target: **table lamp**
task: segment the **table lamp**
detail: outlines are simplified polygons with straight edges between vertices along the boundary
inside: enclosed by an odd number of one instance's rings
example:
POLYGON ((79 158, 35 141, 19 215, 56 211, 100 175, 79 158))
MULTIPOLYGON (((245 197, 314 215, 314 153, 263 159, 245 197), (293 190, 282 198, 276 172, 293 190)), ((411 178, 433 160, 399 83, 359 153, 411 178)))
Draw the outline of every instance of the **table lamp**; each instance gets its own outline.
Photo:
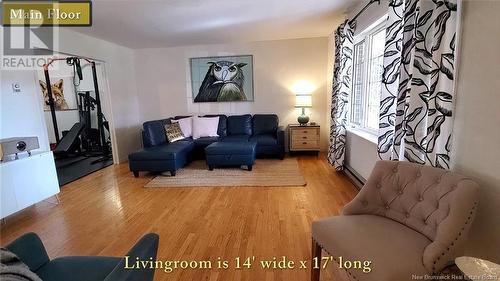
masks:
POLYGON ((309 118, 310 117, 305 114, 305 108, 311 108, 312 106, 312 95, 310 94, 297 94, 296 97, 295 108, 302 108, 302 113, 297 119, 300 125, 303 126, 307 125, 308 121, 309 123, 309 118))

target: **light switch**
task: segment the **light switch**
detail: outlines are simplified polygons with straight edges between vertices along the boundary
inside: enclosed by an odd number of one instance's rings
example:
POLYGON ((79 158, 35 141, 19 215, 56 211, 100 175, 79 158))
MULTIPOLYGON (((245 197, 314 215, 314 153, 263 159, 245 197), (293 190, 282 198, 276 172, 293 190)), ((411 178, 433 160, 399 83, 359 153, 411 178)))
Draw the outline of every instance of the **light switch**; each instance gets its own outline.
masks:
POLYGON ((13 83, 12 84, 12 89, 14 94, 21 93, 21 86, 19 82, 15 82, 13 83))

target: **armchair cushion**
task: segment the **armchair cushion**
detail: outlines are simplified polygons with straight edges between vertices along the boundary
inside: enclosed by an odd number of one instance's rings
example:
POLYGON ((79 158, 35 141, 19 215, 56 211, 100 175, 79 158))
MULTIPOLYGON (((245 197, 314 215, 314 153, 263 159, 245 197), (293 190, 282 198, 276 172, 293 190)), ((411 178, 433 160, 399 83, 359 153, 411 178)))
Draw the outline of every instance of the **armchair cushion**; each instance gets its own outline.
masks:
POLYGON ((421 259, 425 249, 431 242, 427 237, 398 222, 375 215, 353 215, 351 216, 337 216, 326 219, 314 221, 312 227, 312 237, 326 251, 336 259, 342 255, 343 260, 356 261, 372 261, 370 266, 372 271, 368 274, 359 269, 352 269, 348 272, 359 280, 373 280, 398 281, 411 280, 411 274, 419 275, 428 274, 421 259))

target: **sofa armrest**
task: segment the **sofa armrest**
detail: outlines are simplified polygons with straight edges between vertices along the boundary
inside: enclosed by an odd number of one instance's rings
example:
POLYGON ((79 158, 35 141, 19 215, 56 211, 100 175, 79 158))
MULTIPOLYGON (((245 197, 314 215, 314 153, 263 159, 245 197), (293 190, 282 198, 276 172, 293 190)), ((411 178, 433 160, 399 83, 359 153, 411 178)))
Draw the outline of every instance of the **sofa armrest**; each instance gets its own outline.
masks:
POLYGON ((437 274, 465 252, 465 248, 467 241, 468 234, 477 211, 479 199, 479 185, 471 180, 467 179, 459 182, 452 191, 454 195, 449 195, 451 198, 447 216, 437 224, 436 234, 434 240, 424 249, 423 256, 423 264, 432 273, 437 274))
POLYGON ((142 128, 141 130, 141 140, 142 148, 146 148, 147 146, 145 142, 145 132, 142 128))
POLYGON ((7 249, 18 256, 22 262, 23 262, 28 266, 30 270, 34 272, 44 265, 50 261, 47 253, 43 244, 41 240, 37 234, 32 232, 23 235, 12 242, 6 246, 7 249))
POLYGON ((285 141, 285 128, 283 126, 279 126, 277 130, 277 137, 278 145, 283 145, 284 147, 285 141))
POLYGON ((143 268, 139 269, 135 268, 126 268, 126 260, 128 257, 128 266, 131 267, 137 260, 144 261, 156 260, 159 241, 159 236, 154 233, 150 233, 143 236, 133 247, 118 264, 113 270, 103 281, 119 281, 123 280, 132 281, 153 281, 155 269, 147 268, 143 268))

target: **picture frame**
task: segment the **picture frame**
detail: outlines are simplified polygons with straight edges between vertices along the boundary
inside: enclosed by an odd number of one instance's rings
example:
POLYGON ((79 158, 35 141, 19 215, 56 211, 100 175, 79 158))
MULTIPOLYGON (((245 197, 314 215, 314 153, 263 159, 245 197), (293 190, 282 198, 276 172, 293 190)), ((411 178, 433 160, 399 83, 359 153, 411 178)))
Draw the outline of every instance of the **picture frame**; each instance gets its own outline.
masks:
MULTIPOLYGON (((60 111, 77 110, 78 107, 76 97, 75 88, 73 85, 73 76, 61 76, 51 78, 52 95, 54 100, 55 111, 60 111)), ((39 80, 39 83, 43 106, 44 111, 50 111, 48 93, 46 83, 45 81, 39 80)))
POLYGON ((192 95, 194 103, 207 102, 254 102, 253 69, 253 55, 237 55, 235 56, 223 56, 201 57, 191 58, 189 64, 190 64, 191 76, 192 95))

